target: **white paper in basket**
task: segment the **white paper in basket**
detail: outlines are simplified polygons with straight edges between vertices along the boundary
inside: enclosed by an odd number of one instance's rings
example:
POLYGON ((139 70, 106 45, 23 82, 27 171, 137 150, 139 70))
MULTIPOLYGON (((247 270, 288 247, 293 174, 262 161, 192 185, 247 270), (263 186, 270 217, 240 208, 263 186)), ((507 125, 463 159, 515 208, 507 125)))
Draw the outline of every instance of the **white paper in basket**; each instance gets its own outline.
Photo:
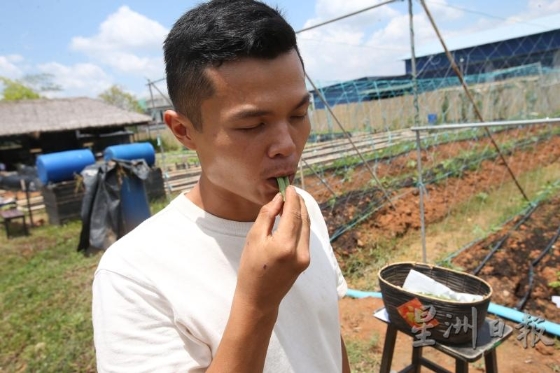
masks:
POLYGON ((402 287, 403 289, 411 292, 448 298, 451 300, 462 302, 471 302, 483 299, 484 298, 480 295, 456 292, 446 286, 415 270, 410 270, 409 274, 408 274, 402 287))

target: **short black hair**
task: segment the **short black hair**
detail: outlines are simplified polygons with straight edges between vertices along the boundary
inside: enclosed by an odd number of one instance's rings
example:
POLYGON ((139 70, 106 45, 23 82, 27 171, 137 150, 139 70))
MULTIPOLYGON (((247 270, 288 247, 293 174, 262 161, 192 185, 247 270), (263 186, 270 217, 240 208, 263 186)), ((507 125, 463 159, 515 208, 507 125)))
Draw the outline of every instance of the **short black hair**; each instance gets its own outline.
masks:
POLYGON ((164 43, 164 53, 168 92, 176 111, 188 117, 197 130, 202 130, 202 121, 200 107, 203 100, 213 96, 214 88, 204 72, 207 67, 219 67, 223 62, 247 58, 273 59, 282 54, 295 50, 301 60, 295 33, 279 11, 259 1, 247 0, 213 0, 201 4, 185 13, 173 26, 164 43))

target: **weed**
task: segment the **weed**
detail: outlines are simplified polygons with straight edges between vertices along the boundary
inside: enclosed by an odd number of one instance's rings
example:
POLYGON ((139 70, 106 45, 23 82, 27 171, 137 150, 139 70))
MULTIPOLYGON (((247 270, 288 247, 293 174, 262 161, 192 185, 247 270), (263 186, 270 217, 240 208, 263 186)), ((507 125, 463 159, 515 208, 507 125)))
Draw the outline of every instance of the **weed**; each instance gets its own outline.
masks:
POLYGON ((372 337, 369 341, 355 340, 351 340, 345 341, 347 353, 352 371, 358 373, 369 373, 379 370, 380 356, 376 351, 379 344, 380 338, 379 333, 374 333, 372 337))
POLYGON ((557 276, 557 280, 549 283, 548 286, 554 289, 559 289, 560 287, 560 272, 559 270, 556 274, 557 276))
POLYGON ((488 199, 489 195, 488 194, 484 192, 481 192, 475 195, 476 198, 479 202, 485 204, 488 199))

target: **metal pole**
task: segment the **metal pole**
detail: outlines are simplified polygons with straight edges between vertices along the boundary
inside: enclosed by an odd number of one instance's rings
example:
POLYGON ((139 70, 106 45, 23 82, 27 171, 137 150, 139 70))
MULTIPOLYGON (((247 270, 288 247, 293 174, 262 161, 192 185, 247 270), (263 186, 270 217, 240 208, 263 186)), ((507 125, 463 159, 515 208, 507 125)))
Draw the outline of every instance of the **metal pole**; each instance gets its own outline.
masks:
POLYGON ((492 126, 521 126, 528 125, 547 124, 560 125, 560 118, 546 118, 544 119, 518 120, 502 121, 498 121, 479 123, 463 123, 449 124, 434 126, 421 126, 409 128, 413 131, 431 131, 465 129, 470 129, 487 127, 492 126))
POLYGON ((425 222, 424 197, 425 188, 423 183, 422 170, 421 153, 422 149, 420 137, 420 132, 416 130, 417 156, 418 179, 417 183, 419 192, 419 206, 420 210, 421 230, 422 254, 422 259, 423 263, 427 263, 426 233, 425 222))
MULTIPOLYGON (((161 139, 159 128, 159 124, 156 122, 156 128, 157 142, 160 149, 163 171, 163 176, 168 187, 169 193, 166 193, 166 198, 169 203, 170 197, 171 189, 168 178, 166 164, 165 155, 165 151, 161 139)), ((153 118, 153 112, 155 107, 154 100, 153 92, 152 88, 153 84, 148 79, 148 84, 151 98, 152 120, 153 118)), ((147 127, 149 128, 150 123, 147 127)))
POLYGON ((411 57, 411 69, 413 89, 413 103, 415 112, 414 117, 414 124, 415 126, 419 125, 419 121, 420 115, 418 99, 418 90, 417 73, 415 53, 414 31, 413 14, 413 7, 412 0, 408 0, 409 17, 410 35, 411 57))

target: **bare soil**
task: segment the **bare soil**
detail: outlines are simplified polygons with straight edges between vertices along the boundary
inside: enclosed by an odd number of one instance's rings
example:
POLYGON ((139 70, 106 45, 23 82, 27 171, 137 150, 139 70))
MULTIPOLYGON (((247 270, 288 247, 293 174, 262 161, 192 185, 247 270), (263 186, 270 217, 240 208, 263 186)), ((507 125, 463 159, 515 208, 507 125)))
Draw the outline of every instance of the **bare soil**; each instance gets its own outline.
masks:
MULTIPOLYGON (((556 323, 560 322, 560 311, 550 300, 551 295, 558 294, 558 288, 554 289, 547 284, 558 279, 556 272, 560 271, 560 242, 553 244, 534 267, 533 285, 525 302, 522 301, 529 290, 529 268, 531 261, 535 261, 554 238, 560 226, 560 196, 555 196, 538 207, 518 229, 511 232, 500 248, 483 266, 479 275, 493 286, 492 302, 512 307, 523 303, 522 311, 556 323)), ((387 203, 334 241, 333 245, 343 271, 352 257, 359 256, 361 248, 374 246, 381 240, 400 240, 420 229, 420 220, 418 192, 412 182, 404 180, 400 188, 391 190, 391 196, 401 196, 392 205, 387 203)), ((427 224, 436 223, 447 217, 452 204, 466 203, 474 194, 485 192, 489 193, 510 177, 501 159, 484 160, 475 172, 466 171, 459 177, 450 178, 443 184, 430 184, 426 186, 430 198, 425 201, 425 220, 427 224)), ((338 197, 334 204, 328 205, 332 195, 317 183, 313 186, 306 181, 306 189, 310 190, 323 205, 329 229, 333 233, 349 222, 363 214, 364 208, 382 204, 385 199, 384 190, 372 188, 366 198, 361 191, 371 175, 356 168, 351 181, 340 182, 343 176, 334 174, 324 176, 329 185, 333 186, 338 197)), ((518 338, 518 330, 514 328, 514 333, 498 350, 498 365, 501 371, 533 373, 560 371, 560 343, 557 339, 553 347, 541 343, 525 349, 518 338)), ((380 342, 374 347, 374 353, 381 354, 385 327, 384 323, 371 316, 376 309, 383 306, 380 299, 344 299, 340 303, 343 332, 345 339, 369 341, 373 335, 379 335, 380 342)), ((535 146, 506 155, 506 161, 515 175, 560 163, 560 136, 541 141, 535 146)), ((471 273, 484 259, 495 242, 508 234, 518 221, 519 217, 494 234, 459 254, 453 261, 453 265, 471 273)), ((411 162, 416 160, 416 151, 376 164, 376 176, 381 178, 407 171, 411 162)), ((403 335, 395 355, 393 369, 402 369, 410 360, 410 338, 403 335)), ((472 147, 472 142, 465 141, 437 146, 437 156, 446 159, 472 147)), ((497 134, 493 138, 498 142, 513 138, 530 136, 531 129, 518 129, 497 134)), ((440 353, 426 347, 426 356, 453 370, 453 361, 440 353)), ((428 168, 436 161, 430 157, 436 149, 430 149, 422 154, 422 162, 428 168)), ((484 371, 483 363, 478 362, 470 365, 473 370, 484 371)), ((478 140, 479 145, 489 145, 489 139, 478 140)), ((369 371, 376 371, 380 368, 374 364, 369 371)), ((430 258, 436 257, 438 253, 430 252, 430 258)))

